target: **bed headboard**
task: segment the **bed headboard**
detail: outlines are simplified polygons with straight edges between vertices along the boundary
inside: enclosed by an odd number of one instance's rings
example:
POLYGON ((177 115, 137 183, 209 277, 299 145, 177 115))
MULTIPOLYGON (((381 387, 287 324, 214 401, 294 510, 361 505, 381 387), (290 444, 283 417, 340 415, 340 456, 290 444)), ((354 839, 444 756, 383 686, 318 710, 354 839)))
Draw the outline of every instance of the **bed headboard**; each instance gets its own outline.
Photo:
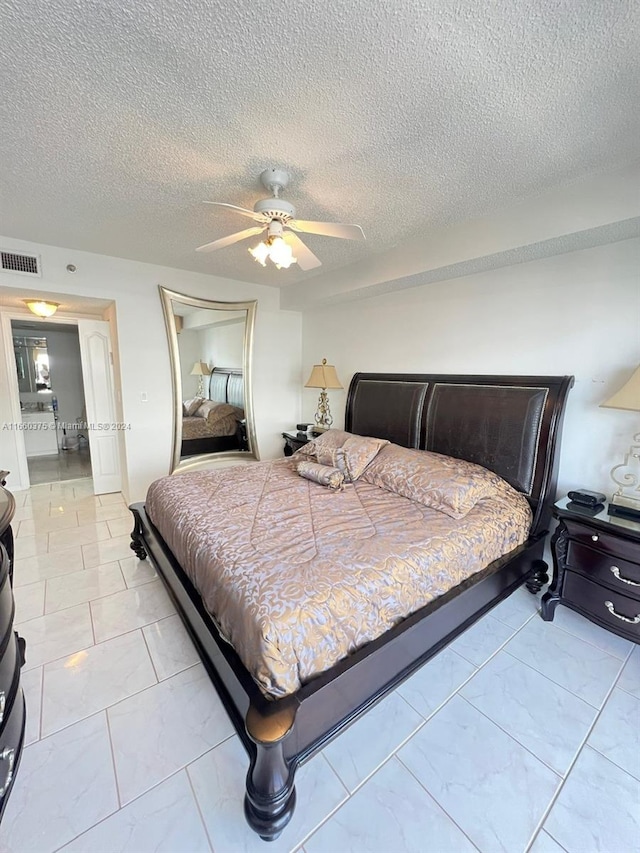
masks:
POLYGON ((239 408, 244 409, 244 378, 242 368, 232 368, 214 367, 210 376, 209 385, 209 399, 223 403, 228 403, 239 408))
POLYGON ((476 463, 495 472, 528 498, 534 514, 531 535, 540 535, 548 529, 556 489, 561 429, 566 397, 573 384, 573 377, 411 374, 355 373, 350 384, 346 406, 345 429, 356 434, 380 437, 404 446, 437 452, 476 463))

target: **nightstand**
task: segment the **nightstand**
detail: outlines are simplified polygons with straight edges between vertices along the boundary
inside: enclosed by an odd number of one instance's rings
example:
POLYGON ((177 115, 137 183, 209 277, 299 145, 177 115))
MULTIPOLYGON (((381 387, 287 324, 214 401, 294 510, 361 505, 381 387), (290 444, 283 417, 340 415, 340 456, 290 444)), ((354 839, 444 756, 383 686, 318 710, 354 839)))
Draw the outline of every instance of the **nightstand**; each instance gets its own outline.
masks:
POLYGON ((552 621, 558 603, 567 605, 595 623, 629 640, 640 643, 640 523, 609 515, 605 509, 595 513, 564 498, 554 506, 554 516, 560 521, 551 541, 554 569, 553 583, 542 599, 542 619, 552 621))
POLYGON ((304 434, 300 434, 296 431, 282 432, 282 436, 285 440, 284 453, 286 457, 293 455, 293 453, 305 445, 311 440, 304 434))

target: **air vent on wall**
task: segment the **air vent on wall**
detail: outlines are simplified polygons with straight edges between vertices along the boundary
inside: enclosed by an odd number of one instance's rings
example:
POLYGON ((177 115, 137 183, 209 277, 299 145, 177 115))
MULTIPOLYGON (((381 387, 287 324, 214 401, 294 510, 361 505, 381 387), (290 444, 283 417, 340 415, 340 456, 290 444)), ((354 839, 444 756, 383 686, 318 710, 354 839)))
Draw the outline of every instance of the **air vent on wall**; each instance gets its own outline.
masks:
POLYGON ((4 272, 8 272, 33 276, 41 276, 39 257, 0 250, 0 269, 4 272))

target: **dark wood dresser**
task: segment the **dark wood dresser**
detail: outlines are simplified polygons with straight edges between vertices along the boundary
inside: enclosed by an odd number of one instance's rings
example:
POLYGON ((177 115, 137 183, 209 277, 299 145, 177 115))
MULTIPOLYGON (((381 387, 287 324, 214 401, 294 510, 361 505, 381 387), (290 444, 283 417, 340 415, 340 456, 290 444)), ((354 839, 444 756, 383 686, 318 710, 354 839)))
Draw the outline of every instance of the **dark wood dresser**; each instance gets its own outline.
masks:
POLYGON ((0 820, 4 811, 18 767, 23 744, 26 718, 24 697, 20 685, 20 671, 24 661, 24 641, 13 631, 14 603, 12 588, 13 566, 13 538, 11 523, 15 509, 14 497, 4 487, 6 472, 0 472, 0 558, 0 820))
POLYGON ((554 506, 554 516, 560 521, 551 541, 554 566, 554 578, 549 590, 542 598, 542 618, 550 622, 559 603, 567 605, 595 623, 629 640, 640 643, 640 523, 609 515, 604 507, 598 512, 583 508, 564 498, 554 506))

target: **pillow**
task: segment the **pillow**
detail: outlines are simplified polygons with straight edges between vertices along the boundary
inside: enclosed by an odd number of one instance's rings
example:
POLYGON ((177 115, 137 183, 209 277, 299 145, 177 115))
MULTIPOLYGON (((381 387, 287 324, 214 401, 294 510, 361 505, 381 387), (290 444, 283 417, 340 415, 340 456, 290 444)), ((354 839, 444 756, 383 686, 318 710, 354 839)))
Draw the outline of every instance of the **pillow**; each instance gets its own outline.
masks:
POLYGON ((389 444, 388 440, 369 437, 358 436, 341 430, 328 430, 320 436, 298 450, 298 454, 313 459, 320 464, 337 468, 344 473, 346 481, 355 481, 361 476, 367 466, 376 456, 383 447, 389 444))
POLYGON ((404 448, 391 443, 381 451, 363 474, 364 481, 442 512, 455 519, 463 519, 478 501, 499 491, 503 481, 497 475, 478 465, 451 457, 431 452, 404 448))
POLYGON ((197 410, 203 402, 204 398, 200 397, 194 397, 194 398, 187 400, 183 402, 183 411, 186 416, 190 417, 194 416, 197 410))
POLYGON ((205 400, 196 411, 195 416, 207 419, 209 424, 215 424, 219 422, 223 419, 233 415, 234 419, 236 415, 236 407, 226 403, 221 403, 209 400, 205 400))
POLYGON ((297 467, 297 471, 300 476, 309 480, 328 487, 331 491, 339 491, 343 489, 345 480, 344 474, 338 469, 307 461, 301 461, 297 467))

